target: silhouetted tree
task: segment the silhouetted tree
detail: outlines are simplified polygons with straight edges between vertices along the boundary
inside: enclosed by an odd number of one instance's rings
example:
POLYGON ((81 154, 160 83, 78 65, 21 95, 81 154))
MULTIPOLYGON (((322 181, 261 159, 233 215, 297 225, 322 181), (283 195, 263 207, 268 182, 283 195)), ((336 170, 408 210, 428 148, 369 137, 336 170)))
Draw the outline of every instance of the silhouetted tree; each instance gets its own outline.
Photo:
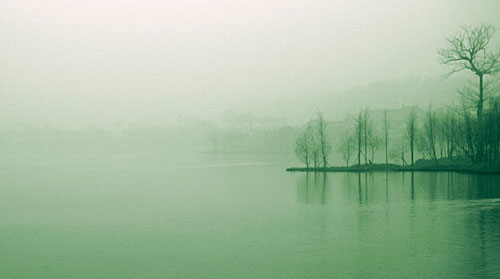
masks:
POLYGON ((416 112, 414 108, 412 108, 408 116, 406 123, 407 136, 409 141, 410 152, 411 158, 411 164, 413 167, 414 163, 414 159, 415 143, 417 132, 417 125, 416 121, 417 119, 416 112))
POLYGON ((355 133, 357 148, 357 157, 358 165, 361 165, 362 142, 363 122, 363 113, 360 109, 360 111, 357 118, 355 119, 354 123, 355 133))
POLYGON ((405 153, 406 155, 407 148, 405 144, 405 139, 406 138, 402 137, 401 138, 400 144, 394 145, 392 149, 391 147, 390 155, 395 161, 400 160, 402 166, 403 164, 403 166, 407 165, 405 158, 405 153))
POLYGON ((367 148, 368 140, 367 141, 368 135, 368 113, 367 108, 365 108, 363 118, 363 125, 364 137, 363 141, 364 143, 364 153, 365 165, 367 164, 368 156, 367 148))
POLYGON ((426 117, 424 125, 424 134, 427 151, 427 152, 431 158, 437 162, 436 145, 435 143, 437 126, 435 113, 432 110, 432 106, 429 106, 428 110, 426 113, 426 117))
POLYGON ((385 164, 388 164, 388 149, 389 135, 389 131, 390 125, 389 121, 387 117, 387 109, 384 109, 384 134, 385 152, 385 164))
POLYGON ((370 157, 369 162, 371 165, 374 161, 374 157, 376 152, 379 148, 382 142, 382 140, 375 129, 372 123, 367 123, 368 129, 366 141, 368 142, 369 150, 370 148, 370 157))
POLYGON ((304 131, 300 134, 296 142, 295 147, 295 151, 297 158, 309 168, 311 163, 313 159, 313 149, 315 148, 314 144, 313 131, 312 127, 309 124, 304 131))
POLYGON ((328 140, 327 135, 327 125, 321 112, 319 112, 316 127, 318 144, 322 163, 324 168, 328 167, 328 158, 331 152, 331 146, 328 140))
POLYGON ((312 124, 309 126, 311 130, 312 142, 311 157, 313 165, 314 168, 320 167, 319 166, 321 162, 321 150, 320 148, 318 136, 316 128, 314 124, 312 124))
POLYGON ((484 99, 483 90, 483 76, 500 72, 500 51, 492 52, 488 52, 488 45, 496 30, 494 26, 482 24, 475 26, 463 26, 460 31, 454 36, 447 39, 448 44, 447 47, 438 51, 441 63, 454 66, 450 74, 464 70, 469 70, 478 76, 479 80, 479 95, 477 105, 477 118, 481 119, 483 108, 484 99))
POLYGON ((346 164, 346 167, 349 167, 349 162, 351 161, 351 157, 355 149, 354 142, 355 144, 355 135, 354 135, 348 132, 350 131, 345 131, 341 136, 339 146, 344 160, 346 164))

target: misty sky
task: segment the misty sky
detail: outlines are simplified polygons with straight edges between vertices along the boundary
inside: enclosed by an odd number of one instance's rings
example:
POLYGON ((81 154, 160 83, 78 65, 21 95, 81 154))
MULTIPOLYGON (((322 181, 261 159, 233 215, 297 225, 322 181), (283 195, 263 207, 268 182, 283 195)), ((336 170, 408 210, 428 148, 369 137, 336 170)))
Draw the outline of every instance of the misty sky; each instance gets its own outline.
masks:
POLYGON ((402 79, 412 76, 432 77, 444 74, 448 69, 437 62, 436 50, 444 45, 444 38, 456 32, 461 24, 491 23, 500 27, 500 4, 498 0, 470 1, 460 0, 432 1, 428 0, 412 1, 392 0, 368 1, 338 0, 318 1, 270 0, 234 1, 146 0, 128 1, 122 0, 46 1, 2 0, 0 4, 0 105, 3 121, 45 123, 52 125, 92 125, 121 122, 173 122, 180 118, 214 119, 228 109, 241 107, 245 103, 258 104, 318 92, 334 92, 378 80, 402 79))

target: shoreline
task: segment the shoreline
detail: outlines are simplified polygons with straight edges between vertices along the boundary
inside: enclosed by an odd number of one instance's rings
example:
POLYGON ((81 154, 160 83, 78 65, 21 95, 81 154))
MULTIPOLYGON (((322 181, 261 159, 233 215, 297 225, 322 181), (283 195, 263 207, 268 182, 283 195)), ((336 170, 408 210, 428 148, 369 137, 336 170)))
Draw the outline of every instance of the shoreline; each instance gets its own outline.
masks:
POLYGON ((371 165, 358 165, 346 167, 333 166, 324 168, 325 167, 293 167, 285 169, 288 172, 364 172, 385 171, 408 172, 452 172, 478 174, 489 174, 500 175, 500 165, 475 164, 467 165, 428 165, 404 166, 392 164, 375 164, 371 165))

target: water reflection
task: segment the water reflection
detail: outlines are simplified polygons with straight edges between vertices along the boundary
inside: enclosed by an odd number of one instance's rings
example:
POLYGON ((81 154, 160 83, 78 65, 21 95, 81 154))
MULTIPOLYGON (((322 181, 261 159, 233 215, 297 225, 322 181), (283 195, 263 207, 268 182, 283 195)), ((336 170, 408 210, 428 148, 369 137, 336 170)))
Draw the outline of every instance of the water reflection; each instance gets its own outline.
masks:
POLYGON ((465 210, 466 218, 464 223, 458 229, 467 232, 459 237, 465 247, 465 245, 474 247, 469 252, 466 259, 470 262, 473 273, 473 277, 479 278, 486 274, 498 274, 500 267, 500 261, 497 255, 500 244, 499 236, 500 230, 500 224, 497 217, 500 216, 500 202, 497 200, 473 200, 465 210))
MULTIPOLYGON (((369 274, 376 274, 376 278, 398 278, 402 274, 414 272, 406 270, 409 266, 419 271, 411 275, 418 277, 442 278, 496 278, 500 272, 500 261, 497 255, 500 248, 500 223, 497 218, 500 214, 500 176, 490 175, 473 175, 453 173, 393 172, 375 172, 373 173, 318 173, 300 174, 297 183, 297 201, 303 204, 319 204, 320 206, 301 207, 299 222, 304 229, 308 247, 316 255, 320 252, 326 253, 328 257, 335 257, 337 252, 327 252, 342 250, 353 255, 353 263, 359 271, 358 260, 375 264, 364 266, 369 274), (384 265, 384 270, 376 269, 379 265, 384 265), (387 261, 395 264, 387 265, 387 261)), ((364 273, 356 274, 352 277, 369 277, 364 273)))
POLYGON ((299 182, 297 186, 297 195, 300 201, 304 203, 309 203, 326 204, 326 197, 327 179, 328 175, 325 173, 321 173, 313 172, 315 173, 308 172, 303 176, 301 177, 299 182))
POLYGON ((414 173, 412 170, 411 175, 411 200, 414 201, 415 199, 415 192, 414 188, 415 182, 414 177, 414 173))
POLYGON ((385 172, 385 178, 386 194, 386 202, 390 201, 389 200, 389 179, 388 172, 385 172))
POLYGON ((311 173, 302 173, 297 181, 297 199, 302 203, 326 204, 334 201, 345 202, 356 202, 360 204, 385 203, 401 200, 419 201, 426 200, 430 201, 443 200, 469 200, 493 198, 500 198, 500 176, 494 175, 474 175, 454 173, 420 172, 407 172, 403 173, 395 172, 341 173, 311 173))

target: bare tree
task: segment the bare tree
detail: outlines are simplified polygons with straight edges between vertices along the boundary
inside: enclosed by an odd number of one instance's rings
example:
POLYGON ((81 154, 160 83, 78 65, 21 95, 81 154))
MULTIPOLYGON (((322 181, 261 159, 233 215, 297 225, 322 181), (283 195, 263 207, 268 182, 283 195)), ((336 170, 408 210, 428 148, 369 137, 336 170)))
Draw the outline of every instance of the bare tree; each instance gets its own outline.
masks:
POLYGON ((428 149, 428 153, 433 160, 437 163, 436 144, 435 145, 436 137, 436 133, 437 128, 436 117, 435 113, 432 110, 432 106, 429 106, 428 110, 426 114, 426 120, 424 124, 424 128, 426 140, 426 146, 428 149))
POLYGON ((490 41, 496 30, 494 26, 482 24, 477 26, 463 26, 460 31, 454 36, 447 39, 448 44, 447 47, 438 51, 441 63, 454 66, 450 74, 465 70, 469 70, 479 77, 479 95, 477 103, 477 118, 481 119, 483 108, 484 99, 483 88, 483 76, 490 75, 500 72, 500 51, 492 52, 487 51, 490 41))
POLYGON ((374 128, 371 124, 368 129, 368 136, 366 140, 367 140, 369 147, 371 156, 368 163, 373 164, 374 160, 374 157, 376 152, 379 148, 381 146, 382 140, 374 128))
POLYGON ((364 141, 364 153, 365 165, 367 164, 368 156, 367 149, 368 139, 367 141, 368 135, 368 112, 366 107, 364 113, 363 118, 364 141))
POLYGON ((372 124, 369 119, 367 109, 360 110, 360 111, 357 117, 354 121, 354 135, 351 139, 357 144, 357 159, 358 165, 361 165, 361 155, 363 155, 366 166, 368 162, 373 163, 375 153, 380 146, 381 140, 376 133, 372 124), (370 152, 371 157, 369 157, 369 150, 370 152))
POLYGON ((360 111, 357 118, 355 119, 354 124, 357 147, 357 157, 358 165, 361 165, 362 142, 363 120, 363 113, 360 109, 360 111))
POLYGON ((370 120, 368 114, 368 109, 364 108, 366 109, 360 111, 357 117, 354 122, 355 138, 357 144, 358 158, 358 165, 361 165, 361 154, 364 158, 364 164, 373 163, 374 155, 376 151, 380 146, 381 140, 376 133, 374 129, 373 124, 370 120), (371 158, 369 156, 369 150, 370 152, 371 158))
POLYGON ((414 108, 412 108, 408 116, 406 125, 407 131, 407 135, 409 142, 410 147, 411 163, 412 167, 414 164, 414 154, 416 135, 416 128, 417 130, 416 123, 416 112, 414 108))
MULTIPOLYGON (((460 102, 462 106, 468 108, 472 109, 477 110, 477 105, 480 99, 480 95, 477 89, 477 85, 473 81, 469 80, 458 90, 460 97, 460 102)), ((483 102, 484 104, 483 111, 487 104, 492 104, 492 100, 497 96, 495 96, 500 90, 500 80, 496 79, 489 79, 484 81, 483 86, 483 102)))
POLYGON ((442 158, 448 157, 447 153, 448 149, 447 144, 447 135, 446 130, 449 125, 449 115, 442 109, 440 109, 435 112, 436 123, 438 123, 437 127, 436 128, 436 134, 435 136, 437 144, 439 148, 439 157, 442 158))
POLYGON ((385 152, 385 164, 388 164, 388 150, 389 132, 390 124, 387 115, 387 109, 385 109, 384 112, 384 134, 385 152))
POLYGON ((457 126, 458 121, 455 116, 451 109, 448 109, 447 112, 445 130, 446 134, 447 150, 448 159, 451 160, 453 159, 453 155, 455 151, 457 138, 456 135, 455 135, 458 129, 457 126))
POLYGON ((309 124, 306 129, 300 134, 296 142, 295 147, 295 152, 298 159, 305 164, 308 169, 313 159, 313 155, 314 143, 313 132, 312 128, 309 124))
POLYGON ((401 162, 403 166, 407 165, 405 158, 405 154, 407 149, 405 143, 404 145, 404 141, 402 141, 400 147, 400 156, 401 162))
POLYGON ((475 124, 474 120, 469 111, 465 107, 462 110, 462 117, 463 119, 461 124, 462 128, 459 134, 461 137, 461 148, 463 153, 470 159, 474 161, 475 159, 477 149, 476 140, 476 136, 474 132, 474 128, 475 124))
POLYGON ((318 141, 321 160, 324 168, 328 167, 328 158, 331 152, 331 146, 328 140, 327 135, 327 125, 321 112, 318 112, 318 116, 316 128, 317 132, 317 139, 318 141))
MULTIPOLYGON (((407 150, 407 148, 405 144, 405 137, 401 137, 400 142, 400 144, 393 145, 389 153, 389 155, 394 161, 398 161, 400 160, 402 166, 408 165, 407 164, 405 160, 405 154, 407 150)), ((397 141, 399 142, 399 138, 397 141)))
POLYGON ((321 162, 321 154, 320 147, 318 143, 318 136, 314 126, 310 125, 312 126, 309 126, 311 130, 312 141, 311 156, 312 163, 314 168, 320 167, 319 166, 321 162))
POLYGON ((340 143, 339 144, 341 153, 346 164, 346 167, 349 167, 349 163, 351 160, 351 156, 353 153, 355 149, 354 142, 355 144, 355 135, 351 134, 349 131, 345 131, 342 135, 340 139, 340 143))

